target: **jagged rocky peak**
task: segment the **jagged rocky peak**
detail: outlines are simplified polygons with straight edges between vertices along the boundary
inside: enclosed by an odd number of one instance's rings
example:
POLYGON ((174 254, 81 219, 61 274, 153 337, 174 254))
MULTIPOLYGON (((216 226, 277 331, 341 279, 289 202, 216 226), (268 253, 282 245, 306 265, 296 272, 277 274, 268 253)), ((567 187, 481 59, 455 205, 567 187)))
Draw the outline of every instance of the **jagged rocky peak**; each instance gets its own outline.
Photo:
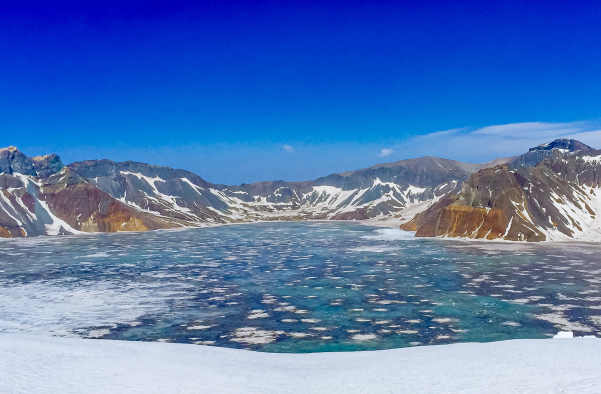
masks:
POLYGON ((4 148, 0 148, 0 173, 4 173, 11 174, 16 173, 43 178, 47 177, 60 171, 64 166, 59 156, 55 154, 35 157, 32 158, 28 157, 14 146, 4 148))
POLYGON ((559 138, 551 142, 545 143, 529 149, 529 152, 538 151, 542 151, 555 149, 559 149, 566 150, 571 152, 582 151, 594 151, 594 149, 579 141, 572 139, 559 138))
POLYGON ((0 172, 11 174, 15 172, 27 175, 36 175, 35 169, 31 160, 14 146, 0 149, 0 172))
POLYGON ((593 152, 596 150, 579 141, 571 139, 564 139, 562 138, 530 148, 528 152, 518 157, 509 163, 509 167, 512 169, 516 169, 523 166, 528 167, 534 167, 546 158, 559 155, 579 153, 593 152))
POLYGON ((55 154, 48 154, 50 155, 39 156, 31 158, 38 177, 44 178, 59 172, 65 167, 61 160, 59 156, 55 154))

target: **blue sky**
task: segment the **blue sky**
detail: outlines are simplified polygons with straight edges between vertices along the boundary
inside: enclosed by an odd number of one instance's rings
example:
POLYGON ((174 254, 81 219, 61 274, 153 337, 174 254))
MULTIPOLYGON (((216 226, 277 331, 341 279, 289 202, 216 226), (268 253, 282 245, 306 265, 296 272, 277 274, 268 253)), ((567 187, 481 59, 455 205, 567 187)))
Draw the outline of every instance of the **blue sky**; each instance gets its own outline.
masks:
POLYGON ((601 89, 601 7, 599 2, 451 1, 343 1, 198 2, 158 1, 69 1, 35 2, 24 0, 0 4, 0 146, 15 145, 29 155, 57 152, 65 162, 96 158, 129 159, 187 169, 212 182, 232 184, 275 179, 302 180, 385 162, 429 154, 476 163, 519 153, 534 145, 560 136, 575 136, 600 149, 601 89))

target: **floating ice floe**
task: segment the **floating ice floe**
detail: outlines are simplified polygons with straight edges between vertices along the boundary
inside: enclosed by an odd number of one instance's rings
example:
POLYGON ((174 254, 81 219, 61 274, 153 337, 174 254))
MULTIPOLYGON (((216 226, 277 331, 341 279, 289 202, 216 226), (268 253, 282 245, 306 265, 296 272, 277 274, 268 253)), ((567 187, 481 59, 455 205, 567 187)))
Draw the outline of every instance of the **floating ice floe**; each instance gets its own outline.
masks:
POLYGON ((374 334, 357 334, 352 336, 352 339, 360 341, 368 340, 372 340, 376 339, 376 335, 374 334))
POLYGON ((245 327, 235 330, 235 338, 232 338, 231 341, 236 342, 251 344, 264 344, 274 342, 278 336, 284 334, 284 331, 274 331, 260 330, 256 328, 252 327, 245 327))
POLYGON ((216 325, 193 325, 195 326, 191 326, 187 327, 187 330, 205 330, 210 328, 216 325))
POLYGON ((399 249, 398 247, 382 245, 380 246, 364 246, 350 249, 350 251, 357 252, 366 252, 379 253, 383 253, 395 251, 399 249))
POLYGON ((453 319, 449 318, 433 318, 432 321, 443 324, 445 323, 449 323, 453 321, 453 319))
POLYGON ((374 231, 375 235, 369 235, 360 237, 366 239, 389 240, 415 240, 415 235, 413 232, 405 231, 395 228, 389 228, 385 229, 379 229, 374 231))
POLYGON ((254 319, 270 317, 268 316, 270 315, 262 310, 252 310, 250 315, 247 316, 247 319, 254 319))
POLYGON ((313 334, 309 333, 304 333, 292 332, 288 334, 295 338, 301 338, 313 336, 313 334))

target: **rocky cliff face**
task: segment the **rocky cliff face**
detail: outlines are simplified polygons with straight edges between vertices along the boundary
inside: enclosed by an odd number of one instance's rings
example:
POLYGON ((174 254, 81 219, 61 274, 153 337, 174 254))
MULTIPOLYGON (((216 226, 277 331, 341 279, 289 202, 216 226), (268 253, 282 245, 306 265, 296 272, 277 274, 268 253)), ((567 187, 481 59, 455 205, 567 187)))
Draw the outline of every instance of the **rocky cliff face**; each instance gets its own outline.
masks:
POLYGON ((224 202, 211 191, 221 186, 210 184, 195 174, 187 171, 128 161, 119 163, 108 160, 98 160, 73 163, 68 167, 72 172, 86 178, 96 187, 122 203, 136 210, 160 217, 171 218, 189 225, 204 223, 227 223, 226 218, 221 214, 227 211, 228 207, 224 202))
POLYGON ((538 147, 517 159, 524 164, 515 168, 515 162, 481 170, 474 174, 463 184, 459 193, 448 195, 409 222, 402 225, 401 229, 416 231, 416 236, 433 237, 437 236, 511 240, 518 241, 538 241, 564 239, 598 240, 600 224, 597 218, 601 206, 597 190, 601 173, 601 153, 576 141, 562 140, 555 144, 542 145, 545 151, 544 158, 534 167, 528 167, 533 152, 538 155, 538 147))
POLYGON ((86 232, 106 232, 147 230, 185 225, 172 218, 160 218, 135 209, 119 201, 98 188, 87 179, 78 175, 63 165, 59 157, 54 155, 33 158, 29 158, 15 148, 11 148, 0 150, 0 233, 0 237, 19 237, 43 235, 59 235, 86 232))

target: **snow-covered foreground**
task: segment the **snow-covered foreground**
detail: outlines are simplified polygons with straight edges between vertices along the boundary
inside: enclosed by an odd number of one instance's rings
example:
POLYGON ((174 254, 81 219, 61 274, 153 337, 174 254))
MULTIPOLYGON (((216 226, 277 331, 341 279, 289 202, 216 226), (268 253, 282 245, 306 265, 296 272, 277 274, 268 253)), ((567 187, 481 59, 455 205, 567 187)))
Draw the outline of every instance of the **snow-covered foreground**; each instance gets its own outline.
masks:
POLYGON ((601 393, 601 339, 581 339, 516 340, 488 343, 471 343, 361 352, 294 354, 278 354, 180 344, 75 339, 0 333, 0 393, 88 393, 146 393, 411 393, 601 393))

